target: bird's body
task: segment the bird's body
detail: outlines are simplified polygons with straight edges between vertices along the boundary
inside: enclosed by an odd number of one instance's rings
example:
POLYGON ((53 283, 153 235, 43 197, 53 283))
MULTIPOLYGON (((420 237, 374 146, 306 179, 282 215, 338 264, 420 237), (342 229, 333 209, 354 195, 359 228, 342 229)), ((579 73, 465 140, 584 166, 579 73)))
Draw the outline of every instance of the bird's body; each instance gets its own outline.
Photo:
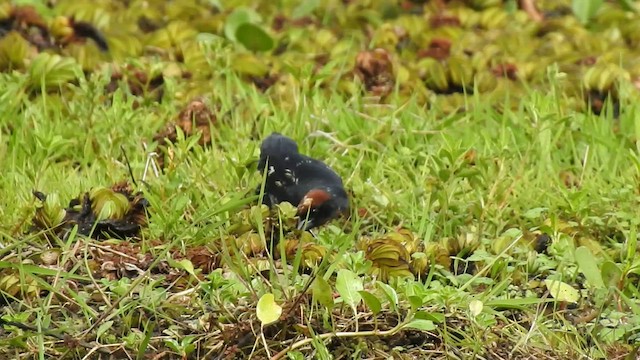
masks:
MULTIPOLYGON (((299 153, 297 144, 291 139, 278 133, 273 133, 262 142, 258 168, 263 174, 266 167, 266 177, 263 203, 270 206, 283 202, 288 202, 298 207, 300 218, 306 218, 308 212, 309 220, 300 227, 307 229, 321 225, 332 219, 348 209, 348 198, 343 186, 342 180, 338 174, 321 161, 299 153)), ((260 192, 261 186, 256 191, 260 192)))

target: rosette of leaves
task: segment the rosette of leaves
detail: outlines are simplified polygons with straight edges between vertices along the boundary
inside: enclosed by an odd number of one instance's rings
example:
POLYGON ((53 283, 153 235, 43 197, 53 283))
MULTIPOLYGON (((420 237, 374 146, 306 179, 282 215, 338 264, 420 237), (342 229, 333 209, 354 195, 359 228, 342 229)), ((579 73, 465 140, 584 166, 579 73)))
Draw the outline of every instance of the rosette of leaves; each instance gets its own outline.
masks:
POLYGON ((31 56, 38 51, 17 32, 13 31, 0 38, 0 71, 21 70, 25 68, 27 62, 31 56))
POLYGON ((52 193, 47 195, 34 190, 33 195, 40 201, 36 206, 35 214, 32 220, 33 229, 46 230, 46 234, 55 233, 57 228, 64 224, 66 213, 65 209, 61 202, 58 193, 52 193))
MULTIPOLYGON (((297 213, 297 209, 292 205, 286 202, 283 202, 271 208, 263 204, 254 205, 249 208, 243 209, 231 217, 228 232, 231 236, 245 237, 245 240, 252 240, 250 241, 240 241, 247 250, 250 248, 254 250, 250 251, 243 251, 246 253, 256 253, 261 251, 255 251, 257 245, 248 245, 245 243, 256 243, 259 241, 254 239, 252 234, 256 235, 261 227, 264 231, 268 239, 273 233, 273 236, 279 236, 280 223, 282 226, 282 230, 286 233, 295 229, 298 220, 297 213)), ((265 245, 261 245, 263 250, 265 245)))
POLYGON ((263 254, 266 248, 265 242, 261 239, 260 234, 254 231, 249 231, 235 238, 235 247, 246 256, 257 256, 263 254))
POLYGON ((617 117, 619 110, 618 90, 617 86, 622 82, 630 82, 630 73, 614 63, 599 63, 594 66, 587 69, 582 78, 582 82, 584 93, 584 97, 592 112, 598 115, 602 112, 604 106, 607 102, 611 103, 613 115, 617 117))
POLYGON ((376 29, 371 41, 372 45, 378 48, 382 48, 388 51, 392 51, 402 47, 410 41, 407 31, 401 26, 390 23, 385 23, 376 29))
POLYGON ((39 192, 33 193, 42 203, 38 208, 32 222, 32 231, 45 230, 47 235, 52 233, 62 238, 77 224, 78 228, 78 233, 98 239, 108 237, 114 237, 121 238, 137 236, 140 230, 147 222, 147 215, 146 210, 148 206, 147 200, 139 193, 134 194, 126 183, 119 183, 110 188, 104 187, 97 187, 86 193, 81 197, 71 200, 68 207, 64 211, 64 215, 61 220, 60 205, 55 196, 50 199, 45 195, 39 192))
POLYGON ((430 263, 439 265, 445 268, 449 269, 451 265, 451 258, 449 252, 445 246, 440 242, 431 242, 425 245, 424 253, 427 257, 430 263))
POLYGON ((480 246, 480 241, 471 232, 466 234, 462 234, 454 238, 447 238, 443 239, 443 244, 442 244, 450 256, 456 258, 451 260, 451 270, 454 274, 469 273, 473 273, 475 270, 475 264, 468 262, 465 260, 473 254, 480 246))
POLYGON ((78 79, 78 75, 82 74, 80 65, 72 58, 64 57, 59 55, 42 52, 33 58, 27 70, 27 87, 30 91, 34 91, 59 89, 66 84, 78 79))
POLYGON ((393 277, 413 277, 414 273, 411 264, 413 260, 415 260, 414 264, 419 266, 419 272, 425 271, 427 264, 423 264, 421 260, 412 259, 412 254, 418 250, 419 242, 411 232, 405 229, 397 231, 387 234, 383 237, 366 240, 360 246, 364 248, 365 258, 372 263, 371 271, 373 275, 378 276, 380 280, 386 282, 393 277))
POLYGON ((312 269, 316 268, 327 254, 327 248, 320 244, 315 243, 312 235, 308 232, 301 232, 297 238, 284 240, 281 244, 284 248, 286 258, 291 264, 295 259, 299 251, 300 253, 300 257, 301 269, 312 269))
POLYGON ((411 255, 410 268, 414 275, 419 279, 425 279, 428 273, 429 267, 429 258, 427 254, 423 252, 416 252, 411 255))
POLYGON ((153 32, 146 43, 147 46, 159 48, 167 50, 176 50, 180 44, 184 42, 190 41, 195 39, 197 32, 190 24, 182 20, 173 20, 165 26, 153 32))
POLYGON ((28 274, 21 274, 16 270, 7 268, 7 269, 0 270, 0 304, 8 302, 14 299, 27 299, 25 298, 33 299, 39 297, 41 289, 36 279, 28 274))
POLYGON ((465 88, 469 92, 473 90, 473 84, 474 74, 470 59, 458 55, 454 55, 443 61, 438 60, 430 57, 422 59, 416 65, 416 69, 419 77, 423 79, 428 88, 438 93, 447 94, 457 92, 463 92, 465 88))
POLYGON ((231 59, 230 68, 244 80, 253 84, 261 91, 265 91, 275 84, 280 77, 278 59, 275 57, 264 54, 259 55, 246 52, 237 52, 231 55, 231 59))

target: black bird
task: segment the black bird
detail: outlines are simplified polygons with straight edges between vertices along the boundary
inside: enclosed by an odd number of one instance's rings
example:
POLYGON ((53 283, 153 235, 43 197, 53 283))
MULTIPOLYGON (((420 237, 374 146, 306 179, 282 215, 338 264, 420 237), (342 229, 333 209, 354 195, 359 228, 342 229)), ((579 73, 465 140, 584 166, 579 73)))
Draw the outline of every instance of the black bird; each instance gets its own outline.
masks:
MULTIPOLYGON (((343 213, 349 211, 349 202, 347 194, 344 189, 342 180, 339 175, 323 162, 299 153, 296 142, 282 134, 274 132, 262 142, 258 169, 263 173, 267 167, 263 203, 270 207, 281 202, 288 202, 298 207, 298 215, 301 219, 297 228, 307 230, 322 225, 343 213)), ((261 185, 257 190, 257 194, 260 194, 261 185)))

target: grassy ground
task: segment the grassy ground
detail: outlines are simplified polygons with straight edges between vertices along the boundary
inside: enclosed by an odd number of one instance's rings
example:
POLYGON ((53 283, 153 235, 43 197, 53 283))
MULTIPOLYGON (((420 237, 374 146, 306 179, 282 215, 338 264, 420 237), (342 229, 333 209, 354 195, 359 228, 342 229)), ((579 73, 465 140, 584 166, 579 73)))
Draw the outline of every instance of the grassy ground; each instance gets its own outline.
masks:
POLYGON ((619 86, 620 113, 615 119, 610 110, 597 115, 576 105, 570 89, 574 80, 553 66, 531 84, 521 80, 502 91, 437 94, 421 87, 413 92, 398 80, 384 101, 360 89, 361 82, 343 69, 352 69, 355 52, 330 60, 319 72, 307 63, 296 76, 284 76, 263 92, 237 66, 240 45, 201 35, 196 68, 207 74, 188 80, 166 75, 172 60, 146 56, 150 72, 164 70, 161 99, 154 98, 149 86, 138 97, 122 85, 113 93, 104 88, 113 80, 110 71, 99 70, 43 92, 33 70, 4 72, 0 77, 0 232, 0 319, 0 355, 4 358, 256 358, 534 359, 635 358, 640 322, 638 294, 637 226, 640 118, 633 85, 619 86), (260 141, 274 130, 298 140, 302 152, 324 160, 342 175, 351 196, 352 214, 317 230, 315 237, 290 230, 291 215, 285 206, 270 213, 257 206, 252 191, 262 178, 255 168, 260 141), (143 226, 133 236, 122 239, 85 236, 72 224, 88 225, 85 217, 62 222, 68 202, 95 188, 108 188, 124 180, 130 182, 125 206, 112 195, 91 195, 92 212, 105 222, 125 218, 143 226), (203 133, 185 137, 182 126, 169 146, 156 134, 166 134, 197 94, 212 114, 201 128, 212 141, 199 143, 203 133), (145 169, 152 151, 159 152, 165 167, 157 174, 145 169), (147 211, 127 210, 143 197, 149 204, 147 211), (47 194, 46 201, 38 200, 33 190, 47 194), (356 85, 357 91, 345 90, 345 82, 356 85))

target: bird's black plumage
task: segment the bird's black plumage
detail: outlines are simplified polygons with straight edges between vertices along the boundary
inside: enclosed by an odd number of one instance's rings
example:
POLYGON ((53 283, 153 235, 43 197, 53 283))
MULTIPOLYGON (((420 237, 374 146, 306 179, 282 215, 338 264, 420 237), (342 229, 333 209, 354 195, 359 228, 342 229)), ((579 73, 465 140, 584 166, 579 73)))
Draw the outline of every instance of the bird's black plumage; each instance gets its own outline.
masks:
POLYGON ((93 25, 87 22, 80 21, 76 21, 72 18, 71 24, 76 36, 86 38, 92 39, 96 43, 100 50, 105 52, 109 50, 107 40, 103 34, 93 25))
MULTIPOLYGON (((270 206, 286 201, 298 207, 301 212, 299 216, 304 219, 308 216, 306 210, 309 210, 308 219, 301 227, 308 229, 321 225, 342 213, 347 211, 349 207, 348 197, 344 189, 342 180, 338 174, 321 161, 299 153, 296 142, 280 133, 273 133, 262 142, 258 168, 263 174, 266 170, 266 177, 263 203, 270 206), (304 206, 303 202, 308 199, 308 206, 304 206)), ((256 193, 260 193, 260 185, 256 193)))

